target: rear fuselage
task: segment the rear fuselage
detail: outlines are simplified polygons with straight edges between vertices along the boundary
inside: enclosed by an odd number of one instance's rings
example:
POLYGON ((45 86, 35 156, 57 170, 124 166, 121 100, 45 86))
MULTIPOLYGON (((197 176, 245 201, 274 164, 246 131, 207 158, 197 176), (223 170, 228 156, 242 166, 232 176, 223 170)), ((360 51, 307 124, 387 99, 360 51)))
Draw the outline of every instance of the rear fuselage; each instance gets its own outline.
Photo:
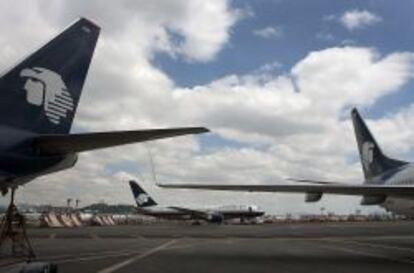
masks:
MULTIPOLYGON (((414 164, 412 163, 403 166, 386 172, 370 181, 368 182, 371 183, 389 185, 414 185, 414 164)), ((410 217, 414 217, 414 196, 388 196, 384 202, 380 206, 384 208, 388 211, 396 214, 409 216, 410 217)))
POLYGON ((5 126, 0 126, 0 188, 3 192, 8 188, 17 186, 26 183, 39 176, 58 171, 72 167, 77 162, 77 154, 72 154, 41 155, 34 149, 33 142, 37 135, 23 130, 15 129, 5 126))

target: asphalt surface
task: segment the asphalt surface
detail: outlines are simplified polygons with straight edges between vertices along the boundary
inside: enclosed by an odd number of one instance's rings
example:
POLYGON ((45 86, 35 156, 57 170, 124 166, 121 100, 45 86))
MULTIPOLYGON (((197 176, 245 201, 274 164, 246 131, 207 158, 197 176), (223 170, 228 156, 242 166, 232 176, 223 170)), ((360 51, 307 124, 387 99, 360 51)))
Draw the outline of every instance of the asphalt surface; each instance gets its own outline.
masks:
MULTIPOLYGON (((283 224, 269 224, 252 226, 208 225, 198 226, 163 224, 147 226, 126 226, 65 229, 35 229, 29 230, 33 245, 39 260, 55 262, 59 267, 59 272, 93 272, 106 273, 117 272, 121 273, 134 272, 180 272, 227 272, 304 272, 308 273, 325 272, 376 272, 414 272, 414 222, 395 222, 379 223, 283 224)), ((0 267, 0 272, 15 272, 16 266, 0 267)))

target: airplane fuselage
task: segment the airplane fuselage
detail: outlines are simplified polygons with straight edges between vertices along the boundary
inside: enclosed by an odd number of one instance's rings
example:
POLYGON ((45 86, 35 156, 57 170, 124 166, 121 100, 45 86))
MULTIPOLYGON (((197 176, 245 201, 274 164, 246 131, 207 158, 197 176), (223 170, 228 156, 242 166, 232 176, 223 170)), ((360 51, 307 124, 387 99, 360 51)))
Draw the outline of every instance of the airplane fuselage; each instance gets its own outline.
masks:
POLYGON ((70 168, 74 166, 77 160, 77 154, 72 154, 41 155, 34 149, 33 140, 36 135, 23 130, 12 129, 12 128, 5 126, 0 126, 0 190, 4 193, 11 187, 16 187, 32 180, 37 177, 70 168))
POLYGON ((200 218, 200 216, 183 211, 174 208, 168 207, 164 207, 156 206, 158 207, 146 208, 141 208, 137 210, 140 214, 162 218, 170 219, 185 220, 199 220, 201 219, 206 220, 209 222, 219 223, 225 220, 237 218, 241 218, 246 219, 262 216, 264 212, 256 210, 250 209, 245 210, 229 209, 219 209, 215 210, 211 209, 199 209, 199 211, 204 211, 206 215, 205 218, 200 218))
MULTIPOLYGON (((371 181, 369 183, 389 185, 414 185, 414 164, 411 163, 396 169, 386 172, 380 176, 375 178, 371 181)), ((414 196, 400 196, 402 197, 394 196, 390 196, 385 199, 385 201, 379 205, 388 211, 400 215, 405 215, 410 217, 414 217, 414 196)))
POLYGON ((396 185, 414 185, 414 164, 410 163, 395 169, 386 172, 381 175, 376 177, 371 181, 370 180, 368 184, 375 184, 396 185))
POLYGON ((171 208, 165 207, 157 207, 153 208, 141 208, 137 209, 138 213, 143 215, 166 219, 175 220, 190 220, 191 216, 188 214, 171 208))

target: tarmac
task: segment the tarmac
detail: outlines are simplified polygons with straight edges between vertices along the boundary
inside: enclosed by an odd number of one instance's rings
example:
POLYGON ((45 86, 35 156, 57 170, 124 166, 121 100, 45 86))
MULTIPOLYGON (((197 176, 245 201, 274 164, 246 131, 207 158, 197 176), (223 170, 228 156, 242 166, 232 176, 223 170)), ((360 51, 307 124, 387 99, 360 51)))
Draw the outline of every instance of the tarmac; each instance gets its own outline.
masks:
MULTIPOLYGON (((100 227, 45 229, 30 229, 29 232, 38 260, 57 263, 60 272, 90 272, 106 273, 117 272, 121 273, 134 272, 146 273, 169 272, 173 273, 194 272, 236 273, 249 272, 282 272, 291 273, 304 272, 308 273, 325 272, 379 273, 386 272, 414 272, 414 221, 398 222, 323 223, 307 223, 247 225, 208 225, 194 226, 183 224, 166 224, 100 227)), ((0 272, 16 272, 18 265, 0 267, 0 272)))

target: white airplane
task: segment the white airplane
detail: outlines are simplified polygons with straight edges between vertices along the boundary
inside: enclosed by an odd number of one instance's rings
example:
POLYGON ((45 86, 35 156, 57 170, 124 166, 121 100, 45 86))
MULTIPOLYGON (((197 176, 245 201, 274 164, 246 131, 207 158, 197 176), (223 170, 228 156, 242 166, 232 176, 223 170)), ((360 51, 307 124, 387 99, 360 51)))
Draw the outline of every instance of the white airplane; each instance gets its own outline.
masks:
POLYGON ((173 220, 196 220, 194 221, 203 220, 212 223, 221 223, 226 220, 238 218, 243 221, 247 219, 251 220, 260 216, 265 215, 263 211, 258 210, 256 206, 248 206, 244 208, 236 208, 201 209, 197 209, 185 207, 175 206, 161 207, 147 194, 143 188, 134 181, 130 181, 129 183, 135 200, 137 205, 137 211, 139 214, 173 220))

